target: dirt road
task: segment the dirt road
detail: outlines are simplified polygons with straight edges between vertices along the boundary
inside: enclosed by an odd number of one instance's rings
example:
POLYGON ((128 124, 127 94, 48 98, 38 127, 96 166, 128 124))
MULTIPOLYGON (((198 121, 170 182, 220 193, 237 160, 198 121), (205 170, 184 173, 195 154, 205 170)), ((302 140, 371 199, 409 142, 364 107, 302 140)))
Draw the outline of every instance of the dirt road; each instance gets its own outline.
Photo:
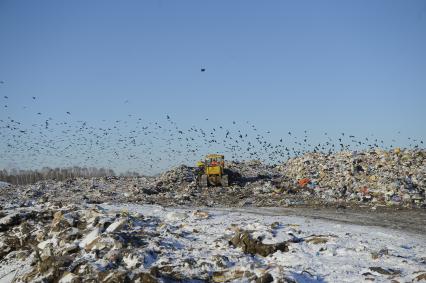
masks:
POLYGON ((329 208, 311 208, 307 207, 287 208, 269 207, 265 208, 247 207, 243 208, 214 208, 214 210, 220 210, 238 212, 251 213, 263 215, 277 216, 281 215, 302 216, 314 219, 318 219, 334 221, 350 224, 369 226, 376 226, 399 230, 403 230, 407 232, 426 235, 426 209, 402 209, 398 210, 393 208, 380 208, 376 210, 372 210, 368 208, 347 208, 343 209, 329 208))

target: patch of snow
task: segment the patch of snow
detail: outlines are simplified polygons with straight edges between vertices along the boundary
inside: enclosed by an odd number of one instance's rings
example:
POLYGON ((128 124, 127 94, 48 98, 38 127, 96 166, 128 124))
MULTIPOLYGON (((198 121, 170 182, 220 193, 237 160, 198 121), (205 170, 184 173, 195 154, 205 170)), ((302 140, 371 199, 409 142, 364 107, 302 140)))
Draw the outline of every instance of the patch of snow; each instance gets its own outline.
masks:
MULTIPOLYGON (((174 224, 166 228, 172 230, 173 235, 188 235, 176 237, 171 236, 161 242, 162 252, 156 259, 156 263, 173 264, 182 263, 180 272, 189 276, 204 273, 202 268, 188 268, 183 262, 195 259, 199 262, 205 262, 204 269, 209 270, 208 266, 212 266, 214 270, 218 270, 216 256, 225 257, 229 262, 228 267, 230 271, 244 270, 260 274, 266 270, 275 278, 283 278, 282 274, 299 282, 362 282, 369 278, 374 278, 375 282, 389 282, 389 276, 373 272, 368 268, 376 266, 400 270, 402 272, 392 278, 401 282, 410 281, 415 277, 416 271, 423 269, 422 261, 426 247, 426 239, 421 235, 374 226, 364 226, 296 216, 278 216, 262 214, 261 209, 246 211, 241 210, 237 211, 216 209, 208 209, 209 217, 204 219, 194 218, 194 208, 158 208, 158 206, 126 204, 124 205, 103 205, 106 209, 114 211, 126 210, 130 213, 158 218, 162 221, 170 221, 174 224), (289 252, 278 251, 266 257, 246 255, 240 249, 229 246, 228 241, 237 228, 250 231, 254 237, 261 239, 263 243, 276 243, 293 239, 302 239, 297 243, 289 243, 289 252), (375 260, 371 254, 385 247, 389 250, 389 254, 375 260)), ((150 243, 147 248, 159 248, 150 243)))
POLYGON ((6 182, 0 181, 0 188, 9 187, 10 185, 10 184, 6 182))
POLYGON ((79 244, 80 249, 81 248, 84 248, 92 243, 96 240, 100 233, 100 228, 96 227, 98 228, 93 229, 89 234, 87 234, 79 244))
POLYGON ((28 257, 24 258, 23 260, 19 260, 14 257, 16 252, 12 252, 6 256, 0 263, 0 283, 8 283, 13 282, 13 279, 17 276, 21 274, 23 274, 27 272, 31 269, 30 265, 33 260, 33 254, 32 254, 28 257))
POLYGON ((188 214, 184 212, 174 211, 173 211, 166 214, 165 218, 170 221, 180 221, 185 219, 188 218, 188 214))
POLYGON ((125 263, 127 267, 127 268, 131 269, 135 267, 136 267, 136 266, 139 261, 137 257, 131 254, 127 255, 127 256, 123 258, 123 260, 125 263))
POLYGON ((66 273, 59 281, 59 283, 69 283, 74 281, 72 280, 76 280, 78 276, 73 274, 74 273, 66 273))
POLYGON ((39 243, 37 246, 40 250, 43 250, 47 245, 52 244, 53 246, 57 246, 58 241, 57 238, 53 238, 46 240, 39 243))
POLYGON ((126 219, 120 219, 118 220, 117 220, 108 226, 106 230, 104 231, 107 233, 111 233, 115 232, 121 228, 126 222, 126 219))

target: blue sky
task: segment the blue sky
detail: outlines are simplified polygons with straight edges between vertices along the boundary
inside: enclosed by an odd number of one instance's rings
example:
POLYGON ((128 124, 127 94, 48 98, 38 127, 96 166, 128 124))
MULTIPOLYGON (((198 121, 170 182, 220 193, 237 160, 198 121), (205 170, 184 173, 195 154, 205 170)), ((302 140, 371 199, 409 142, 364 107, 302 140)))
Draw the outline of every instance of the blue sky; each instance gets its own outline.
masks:
POLYGON ((9 106, 0 110, 0 119, 11 117, 27 125, 50 116, 55 121, 86 121, 92 125, 101 125, 101 120, 112 121, 133 115, 151 121, 162 120, 167 113, 182 127, 228 125, 235 121, 242 127, 246 121, 271 132, 271 139, 277 139, 289 130, 298 133, 308 130, 313 141, 320 140, 323 132, 335 133, 346 132, 359 136, 375 135, 386 140, 396 139, 404 147, 409 136, 425 140, 426 76, 426 1, 102 1, 0 1, 0 82, 0 100, 9 106))

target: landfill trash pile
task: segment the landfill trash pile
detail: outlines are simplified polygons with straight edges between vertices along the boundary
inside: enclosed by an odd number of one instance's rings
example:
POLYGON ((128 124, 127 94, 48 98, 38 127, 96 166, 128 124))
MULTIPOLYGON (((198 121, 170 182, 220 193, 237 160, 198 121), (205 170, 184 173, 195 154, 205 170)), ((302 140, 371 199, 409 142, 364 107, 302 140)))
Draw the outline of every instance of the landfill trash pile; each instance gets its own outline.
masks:
POLYGON ((182 165, 177 167, 163 173, 158 176, 155 180, 155 184, 157 188, 161 188, 163 191, 180 190, 184 190, 188 186, 194 184, 196 177, 196 172, 195 168, 182 165))
POLYGON ((298 216, 265 216, 251 212, 232 212, 228 211, 167 208, 149 205, 60 205, 45 203, 23 208, 17 207, 3 210, 0 219, 0 282, 259 282, 357 282, 368 280, 387 282, 394 280, 401 282, 421 280, 426 274, 423 269, 425 263, 424 252, 426 246, 422 235, 384 229, 377 227, 340 224, 319 220, 312 221, 298 216))
POLYGON ((385 206, 414 208, 419 207, 426 207, 425 197, 426 181, 426 150, 402 150, 396 149, 391 151, 380 150, 359 152, 341 152, 334 154, 308 153, 302 156, 290 159, 286 163, 278 165, 267 165, 259 161, 227 162, 225 172, 229 176, 230 183, 228 187, 215 187, 201 188, 197 186, 197 168, 182 165, 156 176, 134 177, 121 177, 77 178, 64 181, 42 181, 32 185, 12 186, 3 187, 0 192, 0 206, 14 205, 27 206, 48 201, 72 203, 102 203, 106 202, 158 204, 168 206, 223 206, 236 207, 255 206, 259 207, 276 206, 280 207, 295 206, 361 206, 381 207, 385 206))
POLYGON ((275 165, 269 165, 265 164, 260 161, 256 160, 250 160, 252 161, 238 162, 229 162, 225 165, 228 169, 228 174, 230 174, 234 184, 244 185, 250 182, 254 182, 262 180, 271 180, 275 178, 281 178, 282 174, 275 165))
POLYGON ((398 148, 391 151, 378 150, 359 152, 340 152, 336 154, 328 155, 317 153, 309 153, 303 156, 292 159, 279 167, 284 176, 290 180, 298 180, 298 186, 304 189, 304 193, 316 198, 323 198, 330 202, 349 201, 373 204, 408 205, 421 206, 425 204, 426 175, 426 150, 402 150, 398 148))

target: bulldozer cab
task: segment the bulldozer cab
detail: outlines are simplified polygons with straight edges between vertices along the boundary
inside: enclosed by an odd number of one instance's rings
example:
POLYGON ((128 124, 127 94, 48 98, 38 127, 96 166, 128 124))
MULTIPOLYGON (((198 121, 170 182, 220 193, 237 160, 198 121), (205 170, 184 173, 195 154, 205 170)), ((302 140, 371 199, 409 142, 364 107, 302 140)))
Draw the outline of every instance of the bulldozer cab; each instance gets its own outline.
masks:
POLYGON ((209 185, 217 186, 220 185, 224 186, 228 186, 228 176, 224 174, 224 155, 216 154, 210 154, 205 157, 204 162, 197 163, 197 167, 199 167, 201 171, 200 173, 198 184, 203 187, 207 187, 209 185))
POLYGON ((223 174, 224 162, 224 157, 223 155, 219 155, 213 154, 211 155, 207 155, 205 160, 206 172, 204 172, 208 175, 219 175, 219 176, 223 174))
POLYGON ((213 162, 223 162, 224 160, 224 155, 214 154, 210 154, 206 156, 206 161, 213 162))

